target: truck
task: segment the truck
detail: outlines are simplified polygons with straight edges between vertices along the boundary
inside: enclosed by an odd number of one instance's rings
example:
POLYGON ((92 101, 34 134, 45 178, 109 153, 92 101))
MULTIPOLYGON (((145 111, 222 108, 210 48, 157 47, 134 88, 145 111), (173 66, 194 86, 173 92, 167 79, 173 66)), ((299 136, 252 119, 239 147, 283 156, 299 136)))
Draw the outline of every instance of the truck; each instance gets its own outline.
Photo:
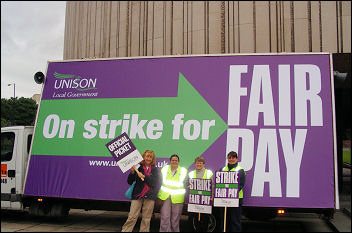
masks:
POLYGON ((238 151, 240 164, 246 172, 243 207, 245 215, 252 218, 274 218, 278 210, 322 213, 330 217, 339 206, 337 174, 336 131, 332 55, 328 53, 271 53, 267 54, 227 54, 87 59, 48 61, 46 75, 35 81, 43 80, 41 98, 38 108, 34 127, 15 126, 1 129, 1 209, 28 209, 34 215, 59 217, 68 215, 70 208, 108 210, 128 210, 129 202, 124 195, 128 187, 127 180, 128 172, 123 173, 105 145, 123 133, 127 133, 139 151, 153 150, 157 157, 156 166, 162 167, 169 163, 169 158, 173 153, 180 156, 180 165, 193 170, 195 157, 204 156, 207 168, 216 171, 227 164, 226 156, 229 151, 238 151))

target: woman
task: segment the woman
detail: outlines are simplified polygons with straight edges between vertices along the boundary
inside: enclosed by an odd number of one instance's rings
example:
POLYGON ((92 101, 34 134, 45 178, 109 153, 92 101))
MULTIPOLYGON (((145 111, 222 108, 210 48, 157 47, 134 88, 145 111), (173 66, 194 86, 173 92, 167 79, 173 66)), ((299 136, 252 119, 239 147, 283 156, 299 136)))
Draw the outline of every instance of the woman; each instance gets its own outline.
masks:
POLYGON ((182 213, 185 196, 185 185, 187 173, 187 169, 183 167, 179 166, 179 156, 175 154, 170 157, 170 165, 165 165, 161 170, 162 178, 161 187, 158 194, 158 198, 163 201, 163 203, 160 212, 161 215, 160 220, 160 225, 159 232, 180 232, 180 218, 182 213))
POLYGON ((138 168, 138 172, 135 171, 136 167, 134 166, 132 167, 127 182, 131 185, 135 180, 136 183, 132 193, 132 199, 129 213, 128 218, 122 228, 122 232, 132 232, 140 213, 142 207, 142 220, 140 226, 140 232, 150 232, 150 222, 154 208, 155 201, 157 197, 158 191, 158 186, 159 174, 158 170, 155 166, 156 161, 156 157, 154 152, 150 150, 146 150, 142 156, 144 160, 140 164, 142 165, 138 168))
MULTIPOLYGON (((243 168, 239 165, 238 160, 238 156, 237 152, 231 151, 227 155, 227 159, 228 163, 226 166, 221 168, 220 171, 231 171, 238 172, 239 176, 239 182, 238 193, 239 203, 238 207, 227 207, 226 231, 233 232, 241 232, 242 230, 241 218, 242 214, 243 194, 243 190, 246 180, 246 173, 243 168)), ((224 216, 224 209, 219 207, 214 209, 216 213, 215 214, 218 218, 217 222, 223 222, 224 216)), ((218 227, 223 227, 222 224, 218 224, 218 227)), ((220 231, 222 229, 217 229, 220 231)))

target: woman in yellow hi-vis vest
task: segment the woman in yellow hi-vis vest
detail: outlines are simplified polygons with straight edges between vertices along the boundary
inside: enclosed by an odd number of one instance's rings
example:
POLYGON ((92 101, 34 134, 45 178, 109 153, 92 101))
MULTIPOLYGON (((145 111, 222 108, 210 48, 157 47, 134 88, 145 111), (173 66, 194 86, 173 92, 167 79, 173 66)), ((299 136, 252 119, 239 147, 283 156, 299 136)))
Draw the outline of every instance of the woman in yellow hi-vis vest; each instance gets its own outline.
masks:
POLYGON ((188 174, 189 176, 189 178, 193 178, 208 179, 212 179, 213 175, 213 172, 210 170, 205 168, 205 159, 201 156, 200 156, 195 159, 195 167, 196 169, 192 171, 188 174))
POLYGON ((167 165, 162 168, 161 171, 162 180, 161 187, 158 194, 158 198, 163 201, 163 203, 160 212, 161 215, 159 232, 178 232, 180 231, 179 227, 180 217, 182 213, 183 206, 185 195, 185 184, 187 173, 187 169, 179 166, 179 157, 176 155, 172 155, 170 158, 170 165, 167 165))

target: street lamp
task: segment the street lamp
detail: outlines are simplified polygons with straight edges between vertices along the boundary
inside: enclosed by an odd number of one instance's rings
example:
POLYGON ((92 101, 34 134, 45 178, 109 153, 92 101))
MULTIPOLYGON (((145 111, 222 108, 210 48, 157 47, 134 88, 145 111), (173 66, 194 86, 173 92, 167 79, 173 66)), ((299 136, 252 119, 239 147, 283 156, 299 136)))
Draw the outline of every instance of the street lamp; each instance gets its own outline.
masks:
POLYGON ((13 85, 14 87, 14 99, 15 97, 15 83, 11 84, 8 84, 8 86, 9 86, 13 85))

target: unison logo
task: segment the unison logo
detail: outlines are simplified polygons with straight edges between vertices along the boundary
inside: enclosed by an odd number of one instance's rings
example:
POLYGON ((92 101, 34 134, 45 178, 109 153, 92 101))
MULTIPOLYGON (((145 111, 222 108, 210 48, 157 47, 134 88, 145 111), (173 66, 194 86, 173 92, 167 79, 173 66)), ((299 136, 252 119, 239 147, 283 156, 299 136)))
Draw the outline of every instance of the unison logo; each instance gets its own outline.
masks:
POLYGON ((62 88, 71 89, 75 89, 79 91, 84 91, 88 90, 97 89, 96 87, 96 83, 97 79, 95 78, 81 78, 80 76, 76 76, 71 74, 62 74, 55 72, 54 73, 55 81, 54 85, 55 89, 64 89, 62 88))

